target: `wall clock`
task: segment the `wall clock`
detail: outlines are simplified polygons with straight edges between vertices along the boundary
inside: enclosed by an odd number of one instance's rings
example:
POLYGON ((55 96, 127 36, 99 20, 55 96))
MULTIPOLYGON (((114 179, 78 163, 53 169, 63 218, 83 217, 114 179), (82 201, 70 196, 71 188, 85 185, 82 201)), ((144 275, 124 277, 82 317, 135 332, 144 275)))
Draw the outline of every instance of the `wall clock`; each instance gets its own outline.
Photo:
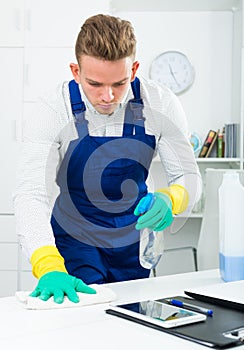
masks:
POLYGON ((184 53, 177 51, 166 51, 161 54, 154 59, 151 66, 150 71, 150 78, 159 84, 164 85, 171 89, 177 95, 182 93, 188 89, 193 83, 195 75, 194 69, 188 58, 184 53))

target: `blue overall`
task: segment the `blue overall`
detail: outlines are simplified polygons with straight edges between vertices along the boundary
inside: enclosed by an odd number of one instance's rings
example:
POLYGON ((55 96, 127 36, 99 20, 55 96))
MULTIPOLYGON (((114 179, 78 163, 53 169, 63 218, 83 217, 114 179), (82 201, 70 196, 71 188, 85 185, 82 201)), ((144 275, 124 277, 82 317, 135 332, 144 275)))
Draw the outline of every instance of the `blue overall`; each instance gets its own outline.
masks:
POLYGON ((85 118, 86 107, 81 97, 79 87, 73 79, 69 84, 72 111, 74 115, 78 138, 71 141, 69 145, 57 175, 57 183, 60 188, 60 193, 56 200, 53 210, 51 221, 57 247, 60 253, 64 258, 68 273, 81 279, 87 284, 96 283, 106 283, 148 277, 150 272, 141 266, 139 260, 139 232, 135 228, 136 217, 133 212, 140 199, 147 194, 146 180, 155 148, 155 137, 145 133, 143 111, 143 102, 140 96, 140 82, 137 77, 131 85, 134 97, 126 106, 122 136, 106 137, 89 136, 88 122, 85 118))

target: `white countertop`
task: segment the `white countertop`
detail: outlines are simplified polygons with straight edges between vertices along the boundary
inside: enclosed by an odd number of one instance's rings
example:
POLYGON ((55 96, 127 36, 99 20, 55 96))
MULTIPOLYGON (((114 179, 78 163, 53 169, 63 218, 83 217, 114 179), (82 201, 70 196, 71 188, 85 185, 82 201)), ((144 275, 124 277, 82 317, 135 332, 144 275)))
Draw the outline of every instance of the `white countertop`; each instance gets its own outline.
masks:
MULTIPOLYGON (((50 310, 26 310, 19 304, 14 297, 0 298, 0 349, 47 350, 65 350, 69 349, 82 350, 108 349, 149 350, 150 348, 167 350, 171 349, 194 350, 207 348, 180 338, 107 314, 103 311, 108 308, 108 304, 103 304, 74 308, 50 310)), ((215 284, 221 282, 218 270, 210 270, 206 271, 196 272, 175 275, 108 284, 111 289, 116 293, 118 302, 132 302, 145 299, 166 297, 174 295, 183 295, 184 289, 215 284)))

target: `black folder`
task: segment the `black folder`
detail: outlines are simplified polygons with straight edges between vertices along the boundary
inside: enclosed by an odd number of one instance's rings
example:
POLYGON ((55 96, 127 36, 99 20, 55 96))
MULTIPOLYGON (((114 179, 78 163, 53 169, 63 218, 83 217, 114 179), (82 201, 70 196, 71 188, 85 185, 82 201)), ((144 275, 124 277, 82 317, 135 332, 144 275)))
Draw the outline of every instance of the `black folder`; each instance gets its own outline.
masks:
POLYGON ((125 318, 131 321, 165 332, 208 347, 218 349, 223 349, 232 348, 240 345, 244 345, 244 312, 240 310, 234 309, 228 306, 221 305, 193 299, 188 297, 178 296, 171 296, 168 298, 160 299, 161 303, 170 298, 179 300, 183 302, 213 310, 213 317, 207 317, 207 321, 166 329, 152 324, 152 323, 129 316, 120 314, 113 310, 107 309, 106 313, 125 318))
POLYGON ((202 301, 212 303, 210 304, 218 305, 242 311, 244 312, 244 304, 240 302, 217 298, 212 296, 198 293, 191 291, 185 291, 184 293, 194 299, 202 301))

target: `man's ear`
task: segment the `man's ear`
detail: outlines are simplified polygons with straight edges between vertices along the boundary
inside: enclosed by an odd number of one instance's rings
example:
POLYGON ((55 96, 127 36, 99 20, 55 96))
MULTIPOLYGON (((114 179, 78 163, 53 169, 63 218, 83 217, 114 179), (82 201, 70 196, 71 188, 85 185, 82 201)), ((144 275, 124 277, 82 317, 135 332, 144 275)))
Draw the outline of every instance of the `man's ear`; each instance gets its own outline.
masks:
POLYGON ((132 69, 131 80, 130 80, 131 82, 134 81, 136 74, 137 71, 139 67, 139 62, 137 61, 136 60, 133 64, 132 69))
POLYGON ((74 78, 77 84, 78 83, 79 85, 80 81, 80 72, 79 65, 75 63, 71 63, 70 66, 71 71, 74 78))

